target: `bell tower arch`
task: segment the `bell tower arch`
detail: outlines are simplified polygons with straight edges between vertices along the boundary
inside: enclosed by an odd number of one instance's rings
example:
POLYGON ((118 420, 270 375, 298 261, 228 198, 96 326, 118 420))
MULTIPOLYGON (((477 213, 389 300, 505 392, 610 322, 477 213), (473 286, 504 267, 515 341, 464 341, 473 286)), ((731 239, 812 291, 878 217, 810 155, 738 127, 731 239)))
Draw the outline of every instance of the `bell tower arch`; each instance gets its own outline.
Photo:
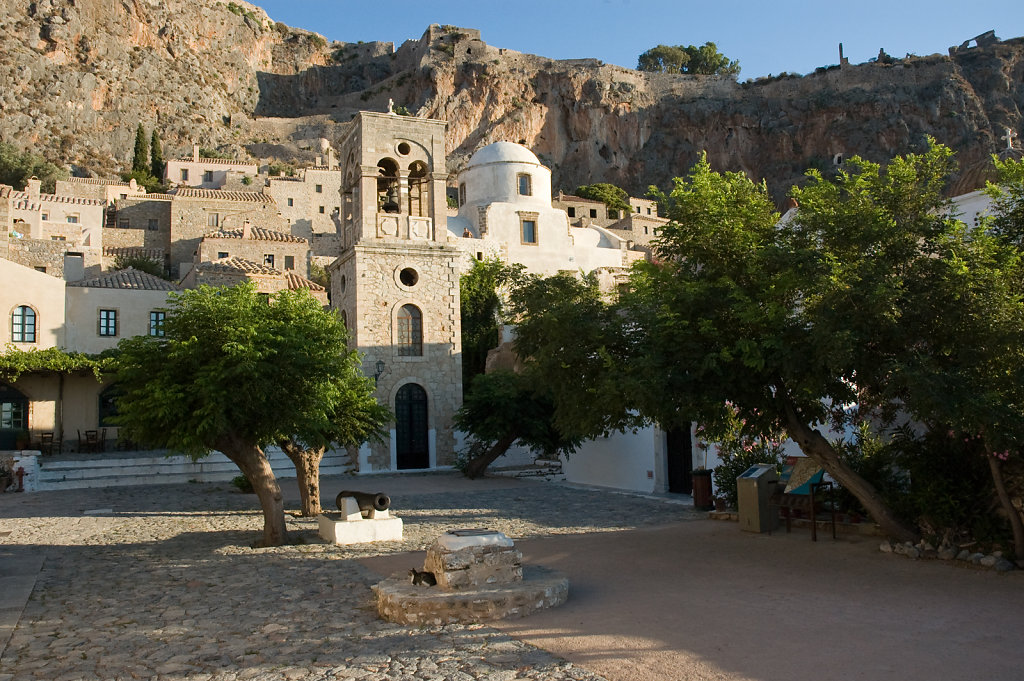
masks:
POLYGON ((392 424, 388 442, 362 446, 358 458, 360 471, 431 468, 453 464, 456 439, 452 418, 461 404, 461 339, 458 248, 448 242, 446 184, 445 121, 360 111, 340 141, 339 156, 345 159, 341 192, 342 253, 332 267, 332 305, 342 311, 353 343, 364 357, 364 373, 376 378, 378 399, 403 419, 392 424))

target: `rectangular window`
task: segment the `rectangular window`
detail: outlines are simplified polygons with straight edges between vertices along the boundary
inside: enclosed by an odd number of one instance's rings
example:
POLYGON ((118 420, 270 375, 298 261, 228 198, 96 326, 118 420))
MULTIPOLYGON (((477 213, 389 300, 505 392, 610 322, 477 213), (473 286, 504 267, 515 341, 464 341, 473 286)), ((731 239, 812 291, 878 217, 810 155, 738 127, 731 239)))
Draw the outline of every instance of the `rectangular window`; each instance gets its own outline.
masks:
POLYGON ((219 213, 209 213, 208 218, 208 226, 213 227, 219 227, 219 213))
POLYGON ((590 209, 589 214, 590 218, 597 218, 597 210, 595 209, 590 209))
POLYGON ((324 214, 325 212, 325 207, 323 206, 319 206, 319 212, 320 214, 324 214))
POLYGON ((217 258, 220 259, 224 259, 229 257, 229 253, 227 252, 218 252, 217 258))
POLYGON ((164 324, 166 315, 164 311, 150 311, 149 330, 149 336, 164 337, 164 324))
POLYGON ((531 175, 525 173, 517 174, 518 188, 518 193, 521 195, 528 196, 532 195, 531 175))
POLYGON ((39 272, 45 273, 46 271, 46 267, 44 266, 35 266, 34 269, 39 272))
POLYGON ((51 241, 57 241, 61 242, 66 241, 66 236, 52 235, 51 237, 51 241))
POLYGON ((644 234, 647 235, 648 233, 649 228, 646 226, 644 226, 644 234))
POLYGON ((153 218, 147 220, 147 230, 152 231, 159 231, 159 223, 158 219, 151 219, 153 218))
POLYGON ((292 207, 294 204, 293 198, 287 198, 287 206, 292 207))
POLYGON ((466 187, 465 183, 460 183, 458 190, 458 204, 460 207, 466 204, 466 187))
POLYGON ((264 254, 264 264, 273 267, 275 259, 273 254, 264 254))
POLYGON ((294 261, 294 256, 286 255, 284 258, 284 266, 286 270, 295 270, 294 261))
POLYGON ((318 193, 322 193, 322 185, 320 184, 316 184, 315 187, 315 191, 318 193))
POLYGON ((213 170, 205 170, 203 176, 203 183, 213 183, 213 170))
POLYGON ((648 207, 647 210, 647 215, 651 215, 652 213, 652 209, 648 207))
POLYGON ((639 213, 641 212, 641 208, 640 206, 636 206, 636 213, 640 214, 639 213))
POLYGON ((129 218, 119 218, 117 224, 118 228, 125 229, 130 228, 130 222, 129 218))
POLYGON ((41 220, 43 221, 47 221, 49 220, 49 216, 47 212, 43 212, 41 215, 41 220))
POLYGON ((189 170, 187 169, 181 169, 180 174, 180 178, 182 182, 187 182, 189 179, 189 170))
POLYGON ((537 244, 536 220, 532 220, 523 219, 521 222, 521 238, 523 244, 537 244))
POLYGON ((608 209, 607 214, 608 219, 616 219, 616 221, 619 217, 619 213, 618 210, 608 209))
POLYGON ((66 222, 72 224, 77 224, 79 221, 79 217, 76 213, 71 215, 67 215, 66 222))
POLYGON ((576 211, 575 207, 568 207, 567 210, 568 217, 573 218, 577 217, 576 216, 576 211))
POLYGON ((117 310, 111 309, 101 309, 99 312, 99 325, 98 332, 100 336, 112 337, 117 335, 117 310))

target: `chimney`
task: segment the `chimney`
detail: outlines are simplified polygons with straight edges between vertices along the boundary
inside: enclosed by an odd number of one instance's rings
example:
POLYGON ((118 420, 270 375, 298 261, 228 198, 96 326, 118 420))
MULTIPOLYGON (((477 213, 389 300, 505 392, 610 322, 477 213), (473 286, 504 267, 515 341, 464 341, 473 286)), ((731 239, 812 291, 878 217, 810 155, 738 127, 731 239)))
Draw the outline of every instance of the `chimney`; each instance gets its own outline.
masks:
POLYGON ((85 275, 84 268, 84 257, 82 253, 74 252, 66 252, 64 258, 64 280, 69 283, 83 280, 85 275))
POLYGON ((251 239, 252 237, 251 223, 249 220, 245 220, 243 225, 242 232, 242 239, 251 239))
POLYGON ((199 146, 197 143, 193 143, 192 148, 192 162, 199 162, 199 146))
POLYGON ((26 190, 30 198, 37 199, 40 197, 41 189, 41 181, 34 176, 27 180, 26 190))
POLYGON ((333 148, 328 148, 327 153, 327 164, 329 168, 334 168, 337 164, 333 148))
POLYGON ((319 155, 317 155, 315 165, 319 167, 324 165, 323 164, 323 157, 319 155))

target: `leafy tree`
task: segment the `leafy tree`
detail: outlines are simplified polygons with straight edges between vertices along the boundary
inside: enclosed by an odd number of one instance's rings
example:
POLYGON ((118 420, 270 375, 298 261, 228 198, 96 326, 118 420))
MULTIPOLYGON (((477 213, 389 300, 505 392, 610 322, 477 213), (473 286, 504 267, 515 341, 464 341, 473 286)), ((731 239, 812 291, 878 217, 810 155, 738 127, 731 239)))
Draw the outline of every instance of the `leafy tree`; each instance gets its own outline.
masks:
POLYGON ((150 170, 150 152, 149 141, 141 123, 138 123, 134 146, 134 152, 132 164, 132 172, 148 173, 150 170))
POLYGON ((500 289, 512 282, 522 279, 523 265, 506 265, 496 258, 489 258, 482 261, 474 260, 471 270, 460 277, 461 337, 463 356, 463 379, 464 391, 468 389, 474 377, 484 372, 488 350, 498 347, 501 303, 500 289))
POLYGON ((67 177, 67 172, 37 155, 28 152, 22 153, 14 146, 0 141, 0 184, 7 184, 18 190, 22 190, 26 187, 28 179, 35 177, 41 180, 41 188, 43 192, 54 193, 56 181, 67 177))
POLYGON ((122 180, 127 182, 134 179, 139 186, 144 188, 149 193, 164 193, 167 188, 159 179, 155 177, 147 169, 141 171, 121 172, 120 176, 122 180))
POLYGON ((738 75, 740 71, 739 61, 729 59, 718 52, 717 47, 714 42, 707 42, 701 46, 690 45, 686 46, 675 46, 659 45, 650 49, 640 55, 637 68, 641 71, 677 74, 713 75, 738 75))
POLYGON ((626 191, 612 184, 606 183, 596 183, 594 184, 581 186, 576 189, 575 194, 581 197, 603 202, 610 211, 614 211, 626 213, 630 211, 629 197, 626 191))
POLYGON ((252 283, 230 288, 205 287, 171 295, 164 337, 141 336, 122 340, 117 380, 124 393, 118 400, 119 420, 131 438, 150 446, 170 448, 200 459, 214 449, 225 454, 251 482, 263 509, 264 529, 260 546, 279 545, 286 541, 282 493, 262 448, 267 444, 290 439, 306 450, 326 447, 332 440, 350 443, 373 432, 386 422, 372 398, 372 382, 359 374, 359 356, 347 347, 347 333, 339 320, 305 292, 281 291, 268 297, 258 294, 252 283))
POLYGON ((994 207, 993 230, 1019 249, 1024 248, 1024 160, 1018 161, 1010 159, 1003 161, 994 156, 993 160, 998 177, 997 181, 988 183, 986 191, 993 199, 994 207))
POLYGON ((460 466, 467 477, 474 479, 483 475, 489 465, 508 450, 517 441, 537 454, 550 456, 560 452, 572 453, 582 441, 578 438, 566 437, 554 426, 552 421, 553 403, 542 386, 535 387, 529 376, 502 370, 475 376, 462 405, 455 416, 455 425, 470 435, 466 461, 460 466))
POLYGON ((163 263, 155 259, 140 255, 119 255, 114 258, 113 265, 114 269, 119 270, 129 268, 144 272, 163 279, 168 279, 163 263))
POLYGON ((150 164, 149 169, 152 176, 159 180, 163 178, 165 167, 165 162, 162 151, 162 145, 158 131, 154 128, 151 135, 150 144, 150 164))

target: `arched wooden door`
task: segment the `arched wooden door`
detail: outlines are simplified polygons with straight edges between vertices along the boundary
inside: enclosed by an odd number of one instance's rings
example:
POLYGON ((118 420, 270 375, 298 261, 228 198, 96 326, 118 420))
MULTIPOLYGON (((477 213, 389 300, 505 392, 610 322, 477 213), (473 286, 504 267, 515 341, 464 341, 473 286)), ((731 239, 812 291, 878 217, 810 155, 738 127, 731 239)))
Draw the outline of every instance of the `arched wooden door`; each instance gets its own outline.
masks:
POLYGON ((428 424, 428 410, 427 395, 422 387, 412 382, 402 386, 398 391, 395 401, 396 427, 396 456, 398 469, 423 469, 429 467, 428 424))
POLYGON ((0 450, 14 450, 20 434, 28 430, 28 399, 17 390, 9 386, 0 384, 0 450))

